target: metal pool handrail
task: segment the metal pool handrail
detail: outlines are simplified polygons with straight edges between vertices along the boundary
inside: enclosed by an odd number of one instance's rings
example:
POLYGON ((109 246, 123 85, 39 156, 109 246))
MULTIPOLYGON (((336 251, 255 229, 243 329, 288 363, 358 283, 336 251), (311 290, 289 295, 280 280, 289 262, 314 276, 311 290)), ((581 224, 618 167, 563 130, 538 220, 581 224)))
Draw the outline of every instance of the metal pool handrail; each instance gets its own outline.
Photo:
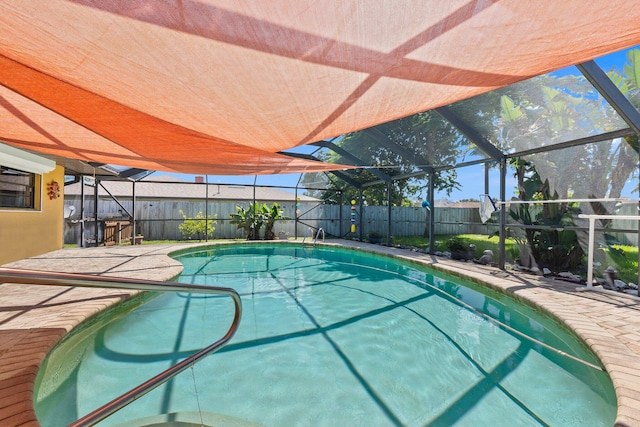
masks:
MULTIPOLYGON (((313 241, 314 246, 315 245, 320 234, 321 232, 322 234, 322 239, 324 243, 325 237, 325 232, 323 228, 319 228, 315 233, 313 241)), ((303 245, 305 242, 307 237, 311 235, 315 231, 310 227, 309 227, 306 232, 302 242, 303 245)))
POLYGON ((315 246, 319 235, 322 233, 322 240, 324 243, 325 237, 325 233, 323 228, 319 228, 317 232, 313 242, 315 246))
POLYGON ((44 285, 124 289, 148 291, 184 291, 227 296, 231 297, 234 303, 235 311, 233 321, 228 330, 222 338, 190 356, 184 360, 128 391, 69 425, 69 427, 92 426, 106 418, 156 388, 224 345, 233 337, 238 328, 242 312, 242 306, 239 294, 231 288, 205 286, 172 282, 166 282, 92 275, 6 268, 0 267, 0 283, 14 283, 44 285))
POLYGON ((310 236, 311 235, 313 231, 311 227, 307 228, 307 229, 303 238, 302 244, 304 244, 306 240, 306 238, 310 236))

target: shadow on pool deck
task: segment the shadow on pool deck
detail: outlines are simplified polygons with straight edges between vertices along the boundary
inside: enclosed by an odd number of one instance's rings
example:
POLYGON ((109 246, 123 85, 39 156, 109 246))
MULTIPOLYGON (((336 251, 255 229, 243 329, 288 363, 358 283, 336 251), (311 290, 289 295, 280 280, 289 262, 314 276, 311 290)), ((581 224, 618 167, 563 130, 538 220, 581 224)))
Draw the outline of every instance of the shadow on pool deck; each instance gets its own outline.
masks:
MULTIPOLYGON (((337 240, 326 244, 349 247, 396 256, 412 261, 431 265, 435 268, 504 290, 544 309, 566 324, 589 345, 602 361, 613 381, 618 401, 618 414, 615 426, 640 426, 640 301, 623 296, 577 291, 575 284, 523 274, 508 272, 475 264, 449 260, 405 250, 358 242, 337 240)), ((0 288, 0 426, 38 426, 32 402, 32 396, 37 370, 49 351, 62 336, 85 319, 138 292, 134 291, 93 289, 10 284, 2 284, 0 288)), ((14 268, 104 275, 166 281, 175 278, 182 270, 181 264, 166 255, 177 250, 208 245, 204 244, 163 244, 151 245, 64 249, 5 265, 14 268)))

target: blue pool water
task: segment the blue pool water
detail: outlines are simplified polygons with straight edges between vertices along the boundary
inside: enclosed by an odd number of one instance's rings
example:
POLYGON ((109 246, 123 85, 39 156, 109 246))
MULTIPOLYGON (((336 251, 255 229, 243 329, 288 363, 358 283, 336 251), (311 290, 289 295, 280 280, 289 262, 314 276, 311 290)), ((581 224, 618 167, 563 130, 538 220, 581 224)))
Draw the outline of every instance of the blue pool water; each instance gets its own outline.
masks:
MULTIPOLYGON (((532 309, 505 296, 415 265, 363 252, 316 246, 247 244, 222 246, 176 256, 186 266, 179 282, 234 287, 243 297, 243 316, 239 331, 227 346, 99 425, 159 425, 157 419, 172 421, 163 425, 368 426, 612 426, 617 412, 614 392, 609 376, 591 365, 600 365, 592 353, 564 328, 532 309), (553 349, 562 350, 573 357, 565 357, 553 349)), ((228 298, 171 292, 117 308, 70 336, 48 358, 37 380, 36 410, 43 427, 65 425, 219 338, 229 326, 234 306, 228 298)))

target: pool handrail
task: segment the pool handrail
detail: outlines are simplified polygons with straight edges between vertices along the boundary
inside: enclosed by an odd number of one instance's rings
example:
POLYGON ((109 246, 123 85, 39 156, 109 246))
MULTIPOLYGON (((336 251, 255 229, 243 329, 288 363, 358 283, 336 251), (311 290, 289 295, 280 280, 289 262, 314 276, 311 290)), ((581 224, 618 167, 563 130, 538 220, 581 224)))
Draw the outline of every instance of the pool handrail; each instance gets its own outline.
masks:
POLYGON ((311 227, 308 227, 303 238, 302 243, 303 245, 305 242, 307 237, 311 235, 313 231, 311 227))
POLYGON ((173 282, 168 282, 73 273, 67 273, 0 267, 0 283, 28 284, 43 285, 123 289, 147 291, 182 291, 227 296, 231 297, 234 303, 235 309, 233 321, 224 336, 218 340, 176 364, 70 424, 67 427, 85 427, 92 426, 103 420, 154 389, 225 345, 237 331, 242 313, 242 303, 239 295, 235 290, 230 288, 206 286, 173 282))
POLYGON ((312 234, 314 234, 313 244, 315 245, 320 234, 321 232, 322 234, 322 240, 324 243, 325 237, 325 232, 323 228, 318 228, 316 233, 311 227, 309 227, 303 238, 302 244, 304 244, 306 240, 306 238, 312 234))
POLYGON ((319 228, 315 236, 313 243, 315 245, 317 242, 318 237, 322 232, 322 240, 324 243, 325 237, 325 233, 323 228, 319 228))

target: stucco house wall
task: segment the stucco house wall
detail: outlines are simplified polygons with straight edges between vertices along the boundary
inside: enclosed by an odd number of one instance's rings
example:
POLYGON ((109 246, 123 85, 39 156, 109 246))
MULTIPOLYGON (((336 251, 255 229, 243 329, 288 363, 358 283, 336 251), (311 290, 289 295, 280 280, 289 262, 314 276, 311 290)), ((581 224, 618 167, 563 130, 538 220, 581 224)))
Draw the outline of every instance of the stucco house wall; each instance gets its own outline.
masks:
POLYGON ((28 210, 0 208, 0 265, 63 248, 63 240, 64 168, 58 164, 53 171, 40 175, 41 179, 36 179, 36 198, 39 198, 39 209, 28 210), (47 185, 53 181, 59 183, 60 193, 58 198, 50 199, 47 193, 47 185))

